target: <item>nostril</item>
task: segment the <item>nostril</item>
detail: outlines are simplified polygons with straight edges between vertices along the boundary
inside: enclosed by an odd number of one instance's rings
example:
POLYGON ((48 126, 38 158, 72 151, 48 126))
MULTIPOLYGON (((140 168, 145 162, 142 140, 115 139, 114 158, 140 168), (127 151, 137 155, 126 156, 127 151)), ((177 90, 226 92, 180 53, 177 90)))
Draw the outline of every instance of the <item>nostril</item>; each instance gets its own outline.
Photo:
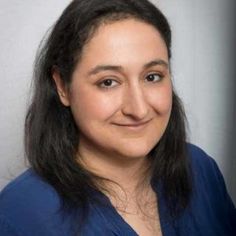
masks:
POLYGON ((129 95, 125 102, 124 102, 122 111, 124 115, 130 116, 137 120, 141 120, 145 118, 147 116, 149 108, 148 109, 148 105, 143 96, 139 94, 137 96, 137 93, 134 97, 134 95, 129 95))

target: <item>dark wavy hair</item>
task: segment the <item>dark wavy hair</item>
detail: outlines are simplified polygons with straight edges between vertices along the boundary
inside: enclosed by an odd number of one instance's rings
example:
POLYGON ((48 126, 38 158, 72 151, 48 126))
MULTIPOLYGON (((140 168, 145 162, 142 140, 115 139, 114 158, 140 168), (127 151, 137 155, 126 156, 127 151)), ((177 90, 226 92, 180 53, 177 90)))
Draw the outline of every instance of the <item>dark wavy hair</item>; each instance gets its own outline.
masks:
MULTIPOLYGON (((36 59, 34 74, 34 93, 31 104, 28 110, 25 123, 25 145, 26 155, 33 169, 56 189, 66 204, 74 207, 82 207, 86 212, 89 201, 95 201, 93 191, 101 191, 102 186, 96 184, 95 180, 100 178, 87 170, 76 161, 76 156, 79 139, 79 131, 76 125, 69 107, 65 107, 60 101, 52 75, 53 68, 57 68, 63 81, 66 85, 70 84, 73 71, 77 63, 79 63, 83 48, 101 23, 117 21, 128 18, 133 18, 154 26, 160 33, 167 47, 169 60, 171 56, 171 31, 167 19, 153 4, 146 0, 74 0, 68 6, 55 24, 40 50, 36 59)), ((186 144, 185 115, 180 101, 174 90, 173 97, 172 109, 168 125, 162 137, 150 153, 149 157, 152 163, 152 181, 156 183, 161 181, 165 198, 171 215, 176 216, 187 206, 190 199, 191 185, 187 155, 186 144)))

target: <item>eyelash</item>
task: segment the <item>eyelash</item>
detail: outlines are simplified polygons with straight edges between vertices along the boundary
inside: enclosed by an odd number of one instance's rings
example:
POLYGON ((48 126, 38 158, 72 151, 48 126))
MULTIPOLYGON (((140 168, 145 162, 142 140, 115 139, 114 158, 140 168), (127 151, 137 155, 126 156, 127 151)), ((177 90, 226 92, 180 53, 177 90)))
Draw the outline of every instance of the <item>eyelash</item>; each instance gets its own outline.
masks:
POLYGON ((110 78, 106 78, 108 79, 105 79, 99 82, 98 85, 99 87, 105 89, 109 89, 115 87, 120 83, 118 82, 114 79, 110 78), (114 83, 115 81, 115 85, 109 86, 110 85, 105 85, 106 82, 114 83))
MULTIPOLYGON (((97 84, 98 86, 99 87, 103 89, 108 89, 116 87, 119 83, 120 84, 116 79, 111 78, 108 78, 104 79, 97 84), (106 86, 105 83, 108 82, 108 83, 106 86), (109 84, 110 82, 110 86, 109 84)), ((145 81, 146 79, 148 83, 149 82, 155 83, 160 82, 163 78, 164 76, 163 75, 159 73, 153 72, 154 73, 150 73, 145 76, 145 81), (158 76, 158 80, 155 81, 151 80, 152 81, 148 80, 147 79, 148 76, 158 76)))
POLYGON ((148 76, 158 76, 158 80, 154 81, 148 81, 147 79, 147 82, 150 82, 155 83, 160 82, 163 78, 164 76, 161 74, 154 72, 152 73, 150 73, 145 76, 145 78, 146 80, 148 76))

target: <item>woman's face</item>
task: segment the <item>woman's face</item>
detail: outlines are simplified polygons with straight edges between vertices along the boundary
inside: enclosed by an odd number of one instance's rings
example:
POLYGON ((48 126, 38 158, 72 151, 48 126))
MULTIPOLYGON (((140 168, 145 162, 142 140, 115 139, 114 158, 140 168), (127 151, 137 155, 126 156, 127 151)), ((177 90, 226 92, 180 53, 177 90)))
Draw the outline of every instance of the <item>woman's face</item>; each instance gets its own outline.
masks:
POLYGON ((158 142, 166 129, 170 117, 172 102, 172 86, 171 82, 167 49, 165 44, 158 31, 153 27, 145 23, 132 19, 128 19, 120 21, 101 25, 83 50, 81 59, 76 67, 72 77, 72 81, 68 91, 64 90, 64 95, 60 97, 64 105, 70 106, 75 120, 80 132, 79 152, 83 153, 84 149, 90 152, 103 154, 107 157, 113 157, 118 156, 124 158, 145 157, 158 142))

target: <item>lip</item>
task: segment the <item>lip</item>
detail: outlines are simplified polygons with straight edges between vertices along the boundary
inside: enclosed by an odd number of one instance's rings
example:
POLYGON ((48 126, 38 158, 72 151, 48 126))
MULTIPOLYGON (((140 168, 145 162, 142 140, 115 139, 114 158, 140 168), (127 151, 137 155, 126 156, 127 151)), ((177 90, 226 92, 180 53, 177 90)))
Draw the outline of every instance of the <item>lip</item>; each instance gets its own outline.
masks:
POLYGON ((150 119, 142 122, 124 123, 114 123, 114 125, 115 125, 128 128, 135 129, 141 128, 145 126, 152 120, 150 119))

